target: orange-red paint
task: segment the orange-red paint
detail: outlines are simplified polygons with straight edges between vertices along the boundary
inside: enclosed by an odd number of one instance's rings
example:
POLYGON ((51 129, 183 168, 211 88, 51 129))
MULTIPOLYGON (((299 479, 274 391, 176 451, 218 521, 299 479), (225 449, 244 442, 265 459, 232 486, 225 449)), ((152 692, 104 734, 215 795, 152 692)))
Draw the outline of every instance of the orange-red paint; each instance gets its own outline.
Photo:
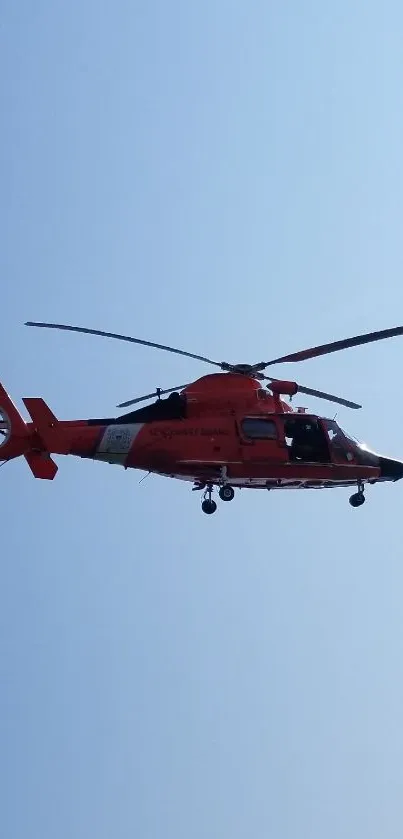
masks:
POLYGON ((42 399, 23 399, 32 420, 25 422, 4 389, 0 385, 0 408, 9 430, 0 449, 1 461, 24 456, 34 476, 41 479, 53 479, 58 471, 51 455, 69 455, 108 462, 205 485, 230 485, 237 488, 257 488, 276 489, 296 487, 317 488, 396 479, 403 474, 388 478, 383 477, 381 459, 347 437, 336 424, 312 414, 298 413, 280 399, 282 393, 295 393, 295 383, 278 381, 271 396, 254 378, 230 373, 220 373, 199 378, 181 393, 182 416, 172 419, 146 419, 147 408, 114 419, 59 421, 42 399), (302 447, 302 458, 296 455, 295 441, 301 429, 315 436, 317 450, 302 447), (288 436, 291 432, 293 442, 290 446, 288 436))

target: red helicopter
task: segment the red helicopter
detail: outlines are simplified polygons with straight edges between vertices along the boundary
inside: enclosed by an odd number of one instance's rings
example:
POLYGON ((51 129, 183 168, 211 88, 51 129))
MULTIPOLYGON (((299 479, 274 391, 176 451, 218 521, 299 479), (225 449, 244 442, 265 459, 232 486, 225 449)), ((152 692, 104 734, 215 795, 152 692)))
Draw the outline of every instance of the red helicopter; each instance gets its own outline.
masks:
POLYGON ((305 409, 294 410, 280 397, 303 393, 354 409, 362 406, 331 394, 305 387, 295 382, 270 378, 265 372, 271 365, 298 362, 348 348, 403 334, 403 326, 371 333, 316 347, 252 365, 221 362, 171 347, 123 335, 80 327, 29 321, 26 325, 102 336, 156 348, 188 357, 215 366, 220 372, 205 376, 189 384, 152 393, 121 403, 117 407, 124 408, 157 397, 156 401, 117 417, 60 422, 41 398, 23 398, 32 422, 26 423, 4 389, 0 385, 0 459, 5 462, 22 455, 36 478, 53 480, 58 468, 50 454, 75 455, 191 482, 202 494, 202 511, 213 514, 218 507, 212 497, 215 486, 222 501, 232 501, 236 488, 276 490, 283 489, 315 489, 355 486, 356 490, 349 500, 354 508, 365 502, 364 485, 403 478, 403 462, 378 455, 344 432, 334 420, 306 413, 305 409))

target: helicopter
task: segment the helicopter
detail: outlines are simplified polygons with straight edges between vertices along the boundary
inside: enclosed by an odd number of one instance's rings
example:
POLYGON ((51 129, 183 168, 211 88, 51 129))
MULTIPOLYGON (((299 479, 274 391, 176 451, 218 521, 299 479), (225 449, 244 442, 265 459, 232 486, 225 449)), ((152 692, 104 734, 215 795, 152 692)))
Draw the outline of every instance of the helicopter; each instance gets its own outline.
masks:
POLYGON ((203 512, 210 515, 218 509, 213 494, 216 489, 222 502, 232 501, 237 489, 289 490, 352 487, 356 490, 349 499, 351 506, 357 508, 365 502, 365 485, 400 480, 403 476, 403 462, 378 454, 345 432, 335 420, 307 412, 305 408, 294 409, 283 397, 291 398, 300 393, 356 410, 363 406, 338 396, 303 386, 297 382, 269 377, 266 371, 274 365, 295 363, 372 342, 403 335, 403 326, 336 341, 254 364, 221 362, 170 346, 115 333, 71 325, 27 321, 25 326, 67 331, 116 339, 184 356, 215 367, 217 371, 186 384, 166 389, 157 388, 154 392, 122 402, 117 407, 131 410, 116 417, 60 421, 42 398, 22 399, 31 419, 26 423, 4 388, 0 384, 0 458, 4 463, 22 455, 35 478, 53 480, 59 470, 51 455, 72 455, 193 483, 192 489, 201 493, 203 512), (142 402, 150 403, 140 407, 132 408, 142 402))

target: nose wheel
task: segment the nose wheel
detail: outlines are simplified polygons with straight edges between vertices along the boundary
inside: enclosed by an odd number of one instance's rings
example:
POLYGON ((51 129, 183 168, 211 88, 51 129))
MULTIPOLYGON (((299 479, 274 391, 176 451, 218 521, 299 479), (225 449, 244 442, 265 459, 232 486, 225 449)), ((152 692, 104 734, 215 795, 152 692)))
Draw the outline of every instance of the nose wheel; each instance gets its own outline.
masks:
POLYGON ((349 500, 350 505, 355 508, 359 507, 363 505, 365 501, 364 489, 364 485, 362 482, 358 482, 358 491, 351 496, 349 500))

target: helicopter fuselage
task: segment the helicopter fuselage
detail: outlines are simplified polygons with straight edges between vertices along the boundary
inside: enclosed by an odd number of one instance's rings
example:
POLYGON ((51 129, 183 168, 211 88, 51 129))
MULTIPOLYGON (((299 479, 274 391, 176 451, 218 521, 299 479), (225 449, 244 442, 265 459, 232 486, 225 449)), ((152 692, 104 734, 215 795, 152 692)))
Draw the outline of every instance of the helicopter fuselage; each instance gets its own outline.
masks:
POLYGON ((194 483, 194 489, 206 490, 203 505, 204 512, 214 512, 216 506, 211 497, 213 487, 218 486, 221 500, 232 500, 236 488, 265 489, 318 489, 357 485, 358 491, 350 500, 353 506, 359 506, 364 500, 364 484, 398 480, 403 477, 403 463, 374 453, 344 432, 334 420, 307 413, 302 409, 293 410, 279 395, 293 392, 293 382, 278 382, 272 396, 253 378, 231 373, 222 373, 203 377, 182 391, 119 417, 70 421, 59 421, 41 398, 23 399, 33 422, 25 423, 4 389, 0 387, 1 430, 0 459, 8 461, 23 454, 35 477, 53 479, 58 471, 51 454, 70 455, 143 471, 194 483))
MULTIPOLYGON (((305 488, 325 488, 397 479, 403 476, 403 463, 375 454, 344 433, 335 421, 307 413, 302 408, 295 411, 276 394, 270 396, 256 380, 235 374, 214 374, 200 379, 180 394, 173 394, 168 398, 120 417, 107 420, 89 420, 87 434, 92 426, 97 429, 96 441, 90 453, 86 454, 75 447, 71 453, 183 480, 220 486, 227 482, 234 487, 276 489, 305 488)), ((278 390, 292 390, 293 383, 281 382, 278 390)))
POLYGON ((403 462, 378 455, 344 433, 335 422, 300 410, 294 411, 280 397, 300 393, 356 410, 362 405, 331 393, 311 388, 296 382, 280 381, 267 374, 278 364, 295 364, 344 350, 403 335, 403 325, 314 346, 253 364, 217 360, 169 345, 118 333, 74 325, 28 321, 27 326, 102 337, 145 346, 198 361, 222 371, 177 388, 170 388, 122 402, 118 406, 124 409, 157 396, 158 402, 120 417, 69 423, 59 423, 42 400, 24 400, 33 421, 29 427, 7 402, 8 396, 0 389, 5 404, 1 407, 10 409, 19 432, 8 439, 7 424, 0 424, 0 448, 7 459, 23 454, 36 477, 54 479, 58 467, 49 458, 49 453, 71 454, 195 482, 195 489, 206 489, 202 506, 205 513, 215 512, 216 504, 211 498, 213 486, 218 485, 220 498, 229 501, 234 497, 234 487, 277 489, 302 488, 324 488, 356 484, 358 490, 350 499, 351 506, 360 506, 364 501, 364 484, 398 480, 403 477, 403 462), (160 396, 170 393, 171 397, 161 401, 160 396))

